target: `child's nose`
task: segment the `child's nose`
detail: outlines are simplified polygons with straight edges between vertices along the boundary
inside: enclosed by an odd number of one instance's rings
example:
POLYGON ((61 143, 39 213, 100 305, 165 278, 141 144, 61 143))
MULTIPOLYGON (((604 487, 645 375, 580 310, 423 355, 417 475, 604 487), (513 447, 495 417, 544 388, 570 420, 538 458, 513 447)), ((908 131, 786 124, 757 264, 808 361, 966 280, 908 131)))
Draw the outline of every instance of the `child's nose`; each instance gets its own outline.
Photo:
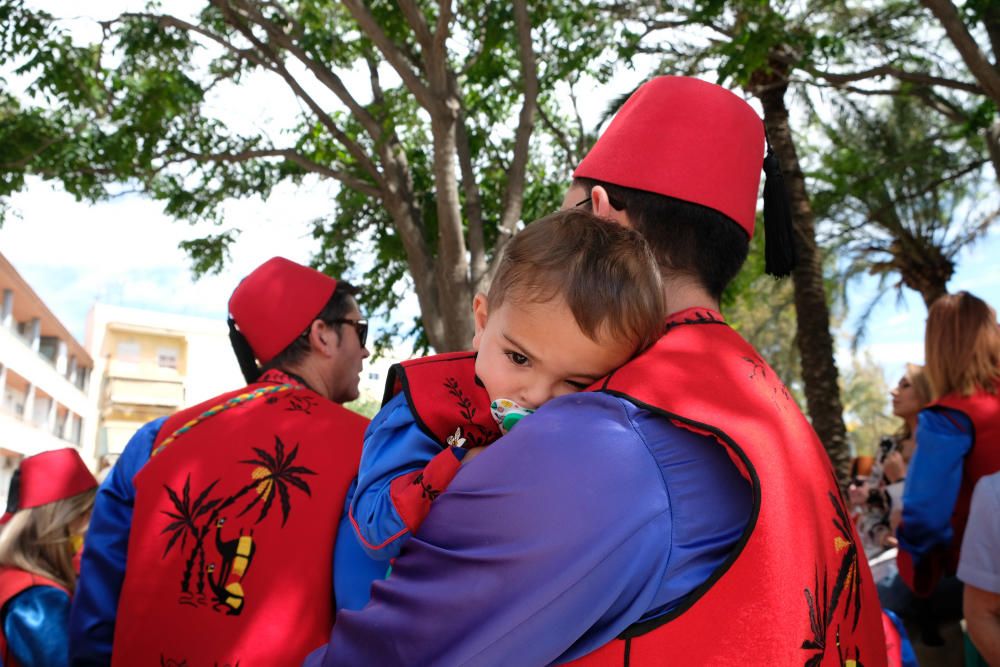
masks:
POLYGON ((548 386, 539 385, 525 388, 522 392, 521 398, 518 401, 522 408, 536 409, 553 397, 551 390, 548 386))

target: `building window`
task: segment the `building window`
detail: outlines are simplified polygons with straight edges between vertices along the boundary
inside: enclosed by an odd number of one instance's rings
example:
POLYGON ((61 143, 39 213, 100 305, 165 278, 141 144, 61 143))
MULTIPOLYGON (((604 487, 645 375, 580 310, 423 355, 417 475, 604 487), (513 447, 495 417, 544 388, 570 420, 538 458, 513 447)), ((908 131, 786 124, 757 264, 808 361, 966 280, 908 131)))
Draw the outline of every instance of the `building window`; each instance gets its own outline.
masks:
POLYGON ((381 375, 377 372, 369 372, 368 375, 368 379, 371 380, 379 380, 381 375))
POLYGON ((177 369, 178 363, 179 350, 177 348, 169 347, 162 347, 158 349, 157 356, 157 363, 159 367, 164 368, 177 369))
POLYGON ((140 360, 141 350, 140 346, 137 342, 124 341, 117 343, 116 350, 116 355, 117 360, 128 363, 138 363, 140 360))

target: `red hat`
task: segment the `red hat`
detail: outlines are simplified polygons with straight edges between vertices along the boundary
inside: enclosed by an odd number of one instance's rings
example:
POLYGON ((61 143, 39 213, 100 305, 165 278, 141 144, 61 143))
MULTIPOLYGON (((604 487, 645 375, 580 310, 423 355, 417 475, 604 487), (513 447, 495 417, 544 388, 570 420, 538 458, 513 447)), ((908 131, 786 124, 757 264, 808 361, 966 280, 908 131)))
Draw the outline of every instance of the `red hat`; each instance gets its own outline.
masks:
POLYGON ((260 364, 266 364, 295 340, 319 314, 332 296, 338 281, 320 272, 281 257, 274 257, 253 271, 238 285, 229 301, 229 312, 260 364))
POLYGON ((720 212, 734 220, 752 236, 765 144, 763 121, 744 100, 720 86, 690 77, 664 76, 650 80, 633 93, 574 172, 574 176, 659 194, 702 205, 720 212))
POLYGON ((3 517, 0 523, 6 522, 15 511, 37 507, 68 498, 98 487, 98 482, 74 448, 64 448, 45 452, 25 458, 21 462, 11 481, 8 497, 7 513, 3 517))

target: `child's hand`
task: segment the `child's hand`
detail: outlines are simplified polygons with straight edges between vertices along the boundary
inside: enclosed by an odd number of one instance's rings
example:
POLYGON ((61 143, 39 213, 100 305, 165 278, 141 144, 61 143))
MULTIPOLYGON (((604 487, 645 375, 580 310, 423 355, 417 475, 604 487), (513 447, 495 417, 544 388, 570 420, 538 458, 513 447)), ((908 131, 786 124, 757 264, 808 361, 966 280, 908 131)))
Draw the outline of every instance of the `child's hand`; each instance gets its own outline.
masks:
POLYGON ((468 449, 466 453, 461 460, 461 465, 463 466, 473 459, 486 449, 485 445, 468 449))

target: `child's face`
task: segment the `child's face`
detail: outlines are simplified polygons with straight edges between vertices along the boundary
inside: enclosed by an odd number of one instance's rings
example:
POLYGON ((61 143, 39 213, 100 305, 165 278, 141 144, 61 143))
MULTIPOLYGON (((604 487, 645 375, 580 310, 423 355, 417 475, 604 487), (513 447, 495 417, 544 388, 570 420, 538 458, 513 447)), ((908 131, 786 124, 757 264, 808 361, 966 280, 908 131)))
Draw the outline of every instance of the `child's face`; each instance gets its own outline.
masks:
POLYGON ((597 343, 581 331, 571 311, 561 298, 545 303, 520 304, 507 300, 494 310, 489 310, 485 295, 479 293, 473 303, 476 326, 473 348, 477 351, 476 372, 491 399, 508 398, 527 408, 535 409, 554 397, 580 391, 626 362, 634 353, 634 346, 628 342, 617 341, 606 335, 597 343))

